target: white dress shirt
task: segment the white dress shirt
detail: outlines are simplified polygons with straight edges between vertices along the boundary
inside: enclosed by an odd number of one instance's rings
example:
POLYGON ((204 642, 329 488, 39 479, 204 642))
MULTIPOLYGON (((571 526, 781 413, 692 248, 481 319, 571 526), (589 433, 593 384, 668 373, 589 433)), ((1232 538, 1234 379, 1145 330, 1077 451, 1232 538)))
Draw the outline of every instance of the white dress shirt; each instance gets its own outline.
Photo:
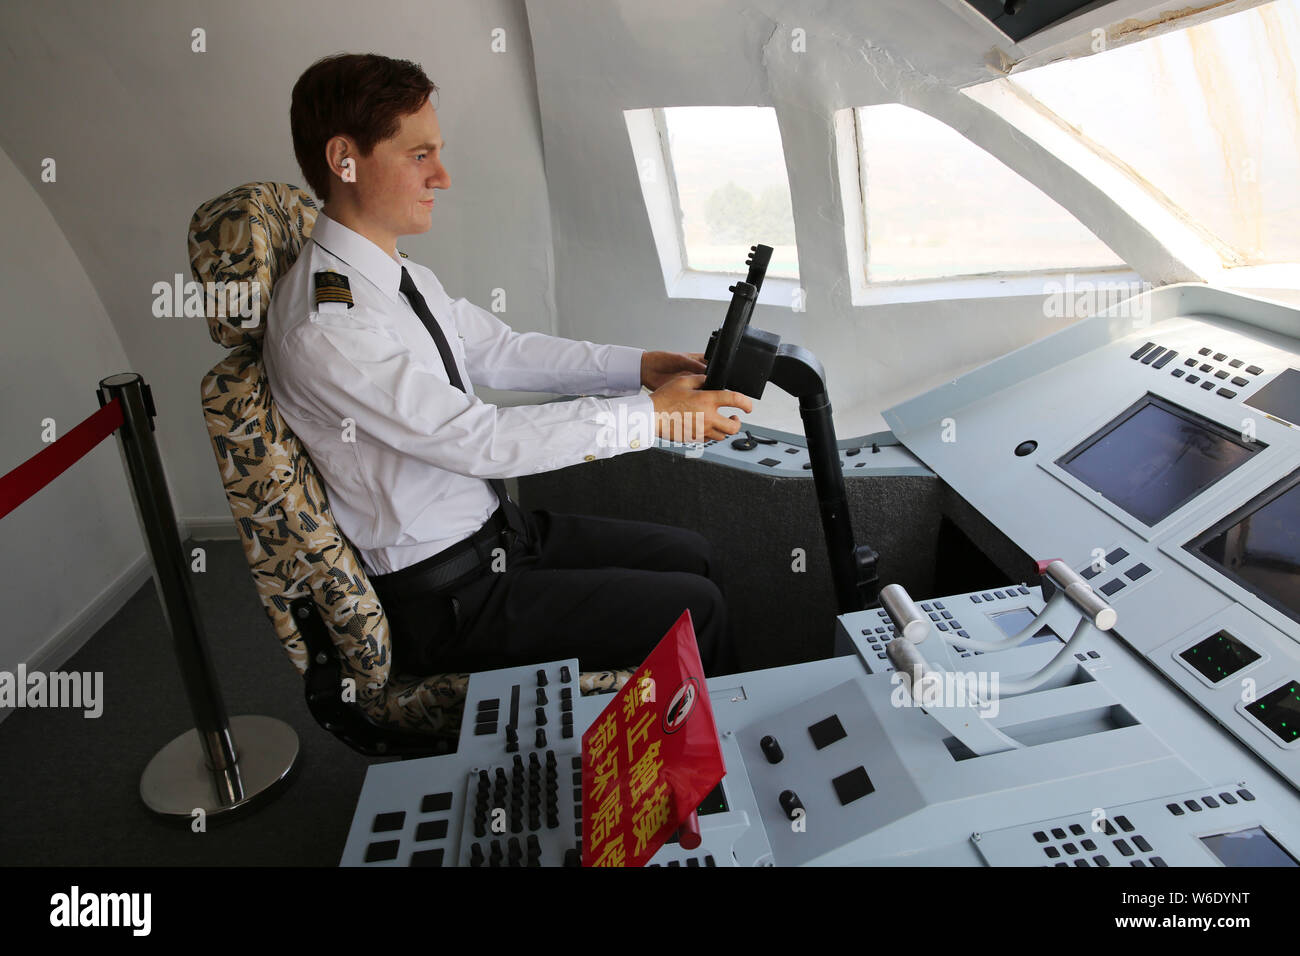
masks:
POLYGON ((359 551, 369 573, 383 574, 412 565, 474 534, 499 506, 487 479, 534 474, 654 446, 653 401, 639 390, 642 349, 570 340, 538 333, 516 333, 492 314, 461 298, 451 300, 432 271, 405 258, 393 258, 364 236, 321 214, 298 260, 274 287, 262 353, 275 404, 304 445, 324 482, 337 525, 359 551), (399 288, 405 266, 447 338, 468 393, 451 385, 436 343, 399 288), (497 389, 620 396, 507 407, 485 403, 473 393, 475 383, 497 389), (354 305, 315 301, 313 275, 327 269, 348 278, 354 305))

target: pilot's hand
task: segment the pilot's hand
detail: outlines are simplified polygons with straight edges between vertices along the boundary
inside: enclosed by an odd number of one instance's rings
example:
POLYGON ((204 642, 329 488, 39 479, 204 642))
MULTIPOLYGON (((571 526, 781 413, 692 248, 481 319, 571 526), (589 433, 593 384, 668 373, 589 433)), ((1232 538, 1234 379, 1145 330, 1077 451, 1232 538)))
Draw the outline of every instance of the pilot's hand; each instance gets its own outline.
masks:
POLYGON ((653 392, 651 396, 655 407, 656 433, 661 437, 676 442, 699 442, 709 440, 721 440, 738 432, 742 426, 737 415, 725 416, 719 410, 724 407, 734 407, 752 414, 752 400, 738 391, 700 389, 707 377, 703 374, 679 374, 653 392))
POLYGON ((703 373, 706 368, 703 353, 681 353, 662 351, 645 351, 641 359, 641 384, 653 391, 658 389, 677 375, 703 373))

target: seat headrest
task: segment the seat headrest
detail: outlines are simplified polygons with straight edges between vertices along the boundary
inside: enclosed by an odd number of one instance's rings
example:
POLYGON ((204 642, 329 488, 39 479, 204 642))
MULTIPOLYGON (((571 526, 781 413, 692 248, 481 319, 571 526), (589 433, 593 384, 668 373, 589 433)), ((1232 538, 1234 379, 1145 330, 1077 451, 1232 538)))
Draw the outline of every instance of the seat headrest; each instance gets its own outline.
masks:
POLYGON ((212 340, 231 349, 247 343, 259 346, 265 330, 265 317, 275 283, 291 268, 310 234, 318 213, 317 202, 301 188, 286 183, 257 182, 240 185, 199 206, 191 220, 188 241, 192 275, 205 289, 206 315, 212 340))

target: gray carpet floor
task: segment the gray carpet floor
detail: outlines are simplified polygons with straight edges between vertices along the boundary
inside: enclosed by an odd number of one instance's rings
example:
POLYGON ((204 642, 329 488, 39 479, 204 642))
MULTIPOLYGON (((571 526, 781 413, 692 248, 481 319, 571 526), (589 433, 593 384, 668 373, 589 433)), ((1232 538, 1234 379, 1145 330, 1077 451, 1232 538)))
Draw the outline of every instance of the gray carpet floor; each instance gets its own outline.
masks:
POLYGON ((140 776, 154 753, 193 724, 172 645, 152 579, 87 643, 58 671, 103 671, 103 714, 94 720, 73 709, 17 709, 0 726, 0 865, 127 866, 337 865, 368 763, 376 762, 353 751, 315 724, 304 702, 302 680, 282 650, 260 603, 237 541, 188 541, 185 553, 197 545, 207 549, 207 571, 190 575, 228 714, 260 714, 285 720, 300 736, 299 766, 293 779, 276 799, 245 816, 200 832, 160 820, 146 809, 139 794, 140 776))

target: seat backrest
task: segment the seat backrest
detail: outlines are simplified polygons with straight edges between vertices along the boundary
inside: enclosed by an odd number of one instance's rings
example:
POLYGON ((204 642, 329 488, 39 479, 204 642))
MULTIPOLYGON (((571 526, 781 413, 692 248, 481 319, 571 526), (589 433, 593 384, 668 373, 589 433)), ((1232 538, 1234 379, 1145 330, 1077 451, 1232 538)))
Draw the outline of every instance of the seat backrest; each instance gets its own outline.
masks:
POLYGON ((301 673, 308 669, 307 647, 289 608, 290 601, 310 593, 339 653, 344 678, 353 678, 358 706, 376 722, 449 736, 458 732, 468 676, 463 674, 399 677, 392 673, 388 622, 357 553, 334 523, 323 485, 304 448, 281 417, 273 401, 260 354, 266 313, 276 281, 290 269, 308 238, 317 214, 316 201, 295 185, 250 182, 199 206, 190 224, 189 243, 192 274, 208 290, 206 311, 212 339, 235 350, 212 368, 202 381, 203 412, 228 499, 261 601, 287 654, 301 673))

